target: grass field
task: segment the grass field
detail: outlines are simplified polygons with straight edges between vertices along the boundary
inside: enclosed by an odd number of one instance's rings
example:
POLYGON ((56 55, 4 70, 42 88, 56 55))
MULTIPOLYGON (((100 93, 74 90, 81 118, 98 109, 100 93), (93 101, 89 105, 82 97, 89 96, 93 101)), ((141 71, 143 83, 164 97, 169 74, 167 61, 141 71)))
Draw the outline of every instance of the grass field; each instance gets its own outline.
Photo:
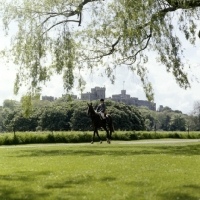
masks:
POLYGON ((21 200, 26 199, 30 200, 49 199, 51 200, 64 199, 119 200, 125 199, 148 200, 196 200, 200 199, 200 144, 196 143, 166 144, 123 144, 118 141, 109 145, 104 142, 102 145, 95 143, 94 145, 86 144, 29 145, 17 146, 1 146, 0 151, 0 200, 21 200))

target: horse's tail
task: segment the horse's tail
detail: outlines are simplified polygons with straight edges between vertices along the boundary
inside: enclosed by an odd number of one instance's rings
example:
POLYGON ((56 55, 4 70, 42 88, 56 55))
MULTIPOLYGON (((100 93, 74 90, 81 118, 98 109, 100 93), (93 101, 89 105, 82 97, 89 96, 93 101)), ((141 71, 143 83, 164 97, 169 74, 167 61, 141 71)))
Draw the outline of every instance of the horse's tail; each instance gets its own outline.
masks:
POLYGON ((109 115, 110 123, 110 127, 109 127, 111 132, 114 132, 114 129, 113 120, 111 116, 112 115, 109 115))

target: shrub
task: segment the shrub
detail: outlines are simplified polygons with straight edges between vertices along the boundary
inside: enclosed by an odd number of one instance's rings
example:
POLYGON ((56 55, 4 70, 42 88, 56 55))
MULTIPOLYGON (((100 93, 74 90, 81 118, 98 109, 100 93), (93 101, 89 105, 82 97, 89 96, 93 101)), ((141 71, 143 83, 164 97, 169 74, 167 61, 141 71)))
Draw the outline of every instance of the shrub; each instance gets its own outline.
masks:
MULTIPOLYGON (((73 143, 86 142, 90 142, 93 135, 93 131, 67 131, 63 132, 50 132, 30 132, 26 133, 22 132, 18 132, 14 135, 10 133, 4 133, 0 135, 0 145, 9 145, 39 143, 73 143)), ((115 131, 112 136, 112 140, 122 140, 126 141, 133 140, 152 139, 167 138, 172 138, 191 139, 195 139, 200 138, 200 134, 197 132, 193 132, 189 134, 186 132, 160 132, 154 133, 156 132, 138 131, 115 131)), ((99 131, 100 137, 101 135, 102 140, 106 140, 106 132, 104 131, 99 131)), ((99 140, 97 136, 96 135, 95 140, 95 142, 99 140)))

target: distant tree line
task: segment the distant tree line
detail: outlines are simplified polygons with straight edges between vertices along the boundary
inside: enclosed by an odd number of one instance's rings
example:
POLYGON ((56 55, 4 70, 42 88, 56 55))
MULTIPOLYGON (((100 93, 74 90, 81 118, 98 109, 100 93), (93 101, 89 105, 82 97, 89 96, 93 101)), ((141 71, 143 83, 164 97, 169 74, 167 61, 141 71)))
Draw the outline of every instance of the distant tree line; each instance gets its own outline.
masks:
MULTIPOLYGON (((53 102, 47 101, 41 101, 33 100, 31 110, 29 117, 24 117, 20 102, 12 100, 5 100, 0 110, 0 132, 20 131, 70 131, 68 130, 83 131, 90 130, 91 121, 87 114, 87 101, 74 101, 70 98, 65 96, 60 98, 53 102)), ((105 102, 107 106, 109 114, 113 117, 113 119, 115 130, 144 130, 183 131, 200 131, 200 103, 196 101, 194 108, 194 112, 189 115, 184 114, 178 110, 173 110, 169 107, 165 107, 161 110, 155 111, 150 110, 146 107, 138 107, 127 105, 123 103, 106 100, 105 102)), ((92 101, 94 107, 95 109, 100 101, 92 101)))
MULTIPOLYGON (((80 131, 90 130, 91 121, 87 114, 87 101, 73 101, 69 98, 63 97, 53 102, 45 101, 32 101, 32 108, 30 116, 26 118, 23 115, 21 107, 19 102, 14 101, 10 100, 5 100, 3 107, 0 114, 1 116, 1 131, 44 131, 48 130, 53 131, 61 131, 76 130, 74 131, 82 130, 80 131)), ((140 112, 136 107, 126 105, 122 103, 118 103, 111 101, 105 101, 110 114, 112 115, 115 129, 120 130, 145 130, 145 120, 143 116, 140 112)), ((92 101, 94 107, 95 109, 100 101, 92 101)))
POLYGON ((178 110, 172 110, 171 108, 167 106, 161 109, 162 110, 154 111, 150 110, 145 107, 142 107, 139 109, 145 118, 145 124, 146 130, 154 130, 173 131, 200 131, 200 102, 195 102, 194 105, 193 112, 192 110, 190 114, 184 114, 180 111, 178 110), (198 107, 197 105, 199 105, 199 109, 198 107))

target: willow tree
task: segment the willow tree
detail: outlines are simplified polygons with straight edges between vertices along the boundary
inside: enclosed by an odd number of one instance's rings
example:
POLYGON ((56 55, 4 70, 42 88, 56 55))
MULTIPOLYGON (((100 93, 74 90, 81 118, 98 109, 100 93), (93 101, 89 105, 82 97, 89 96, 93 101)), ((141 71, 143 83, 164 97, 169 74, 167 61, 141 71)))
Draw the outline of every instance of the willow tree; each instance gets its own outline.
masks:
POLYGON ((115 0, 57 0, 5 0, 0 2, 0 10, 1 16, 4 26, 4 30, 8 33, 15 28, 9 51, 9 56, 19 68, 16 78, 14 89, 16 95, 22 85, 26 84, 29 92, 33 94, 47 81, 56 73, 63 76, 64 89, 69 90, 73 88, 77 72, 80 72, 78 84, 80 88, 84 82, 81 72, 83 70, 94 71, 97 67, 105 70, 105 73, 113 83, 116 77, 113 72, 116 67, 126 67, 138 74, 141 79, 147 98, 151 101, 153 100, 153 89, 148 79, 146 63, 148 62, 149 52, 156 52, 159 62, 166 66, 167 71, 173 74, 180 87, 185 88, 191 87, 182 59, 182 55, 184 47, 174 31, 174 27, 179 27, 180 32, 184 33, 185 37, 191 44, 195 44, 197 32, 197 27, 196 20, 199 19, 200 9, 200 0, 115 0))

